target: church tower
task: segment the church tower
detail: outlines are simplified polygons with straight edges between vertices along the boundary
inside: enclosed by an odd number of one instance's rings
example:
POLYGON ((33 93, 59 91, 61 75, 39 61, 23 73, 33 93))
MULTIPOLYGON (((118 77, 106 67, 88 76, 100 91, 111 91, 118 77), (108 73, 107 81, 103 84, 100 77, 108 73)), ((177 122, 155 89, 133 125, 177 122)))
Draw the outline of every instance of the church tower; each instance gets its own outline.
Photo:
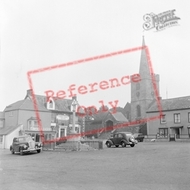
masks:
MULTIPOLYGON (((141 51, 140 64, 139 72, 141 79, 139 82, 131 82, 131 121, 137 121, 141 119, 146 118, 146 112, 150 106, 156 99, 155 93, 154 91, 152 78, 150 72, 148 61, 145 48, 143 48, 141 51)), ((152 74, 154 75, 157 87, 158 93, 159 95, 159 75, 152 74)), ((143 37, 142 47, 146 47, 145 46, 145 43, 144 36, 143 37)))

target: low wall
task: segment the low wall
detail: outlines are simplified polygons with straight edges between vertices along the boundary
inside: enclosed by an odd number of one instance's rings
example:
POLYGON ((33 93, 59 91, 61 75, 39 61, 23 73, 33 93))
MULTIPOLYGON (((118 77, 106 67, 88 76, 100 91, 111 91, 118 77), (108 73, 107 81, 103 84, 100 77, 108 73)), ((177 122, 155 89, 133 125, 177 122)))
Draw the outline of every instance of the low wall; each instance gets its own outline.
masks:
POLYGON ((153 139, 149 138, 144 138, 144 142, 155 142, 153 141, 160 142, 169 142, 169 139, 163 138, 164 139, 159 139, 151 138, 153 139))
POLYGON ((84 144, 88 145, 93 148, 96 149, 103 149, 103 140, 84 140, 80 142, 83 144, 84 144))
POLYGON ((185 138, 181 139, 175 139, 176 142, 190 142, 190 138, 186 139, 185 138))

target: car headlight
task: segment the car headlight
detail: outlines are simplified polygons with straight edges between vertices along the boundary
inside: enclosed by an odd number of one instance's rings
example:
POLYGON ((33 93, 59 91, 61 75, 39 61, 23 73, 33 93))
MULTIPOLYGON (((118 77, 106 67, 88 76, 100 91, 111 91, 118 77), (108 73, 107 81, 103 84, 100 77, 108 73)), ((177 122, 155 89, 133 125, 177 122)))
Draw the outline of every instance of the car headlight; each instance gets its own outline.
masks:
POLYGON ((38 143, 38 146, 41 146, 41 143, 38 143))
POLYGON ((25 150, 27 147, 27 145, 22 146, 24 147, 25 150))

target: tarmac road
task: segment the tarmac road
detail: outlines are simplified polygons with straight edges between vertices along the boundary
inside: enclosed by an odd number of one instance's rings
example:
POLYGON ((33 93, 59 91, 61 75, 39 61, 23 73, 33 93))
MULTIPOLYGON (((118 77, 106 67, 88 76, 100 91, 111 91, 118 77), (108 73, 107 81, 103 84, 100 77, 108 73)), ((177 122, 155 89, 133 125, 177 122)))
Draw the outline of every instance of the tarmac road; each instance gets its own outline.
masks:
POLYGON ((92 189, 101 190, 118 190, 122 189, 129 190, 190 190, 190 143, 186 143, 168 142, 164 143, 154 142, 144 142, 138 144, 133 148, 129 147, 125 148, 105 148, 102 150, 78 152, 56 152, 44 151, 40 154, 34 153, 22 156, 18 155, 12 155, 9 150, 0 150, 0 189, 5 190, 33 190, 37 189, 42 190, 46 189, 57 190, 94 190, 92 189))

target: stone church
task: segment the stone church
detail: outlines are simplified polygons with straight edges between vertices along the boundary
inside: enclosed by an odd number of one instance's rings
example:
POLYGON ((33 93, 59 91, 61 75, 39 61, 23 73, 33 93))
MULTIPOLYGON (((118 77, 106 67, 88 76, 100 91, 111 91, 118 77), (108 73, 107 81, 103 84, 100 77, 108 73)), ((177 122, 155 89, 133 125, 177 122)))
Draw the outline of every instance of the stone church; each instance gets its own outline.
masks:
POLYGON ((149 57, 147 54, 145 47, 145 41, 143 36, 143 38, 142 47, 140 61, 140 65, 139 72, 141 79, 141 81, 133 83, 131 83, 131 101, 130 108, 131 106, 130 115, 130 121, 137 121, 142 119, 146 119, 146 113, 147 111, 153 103, 154 102, 156 101, 156 97, 159 97, 159 75, 157 74, 151 73, 151 65, 148 59, 149 57), (152 84, 155 83, 155 85, 152 84))
MULTIPOLYGON (((111 119, 115 117, 112 113, 112 109, 111 109, 105 113, 98 113, 93 115, 93 121, 91 122, 87 121, 86 125, 86 129, 87 131, 94 130, 102 128, 107 128, 112 129, 111 126, 113 126, 113 128, 118 125, 122 123, 129 123, 129 126, 120 128, 117 128, 117 130, 128 131, 135 133, 136 132, 140 132, 144 134, 145 135, 147 135, 147 126, 146 122, 142 122, 142 120, 147 118, 146 113, 153 103, 154 104, 156 101, 156 97, 159 97, 159 75, 157 75, 152 72, 152 68, 149 59, 148 61, 149 55, 148 57, 146 49, 145 40, 143 36, 140 62, 139 73, 141 80, 138 82, 131 82, 131 103, 127 102, 124 108, 118 107, 116 109, 118 114, 120 114, 120 117, 116 119, 111 119), (111 113, 112 117, 112 118, 110 117, 109 116, 111 113)), ((109 131, 111 130, 106 130, 109 131)))

